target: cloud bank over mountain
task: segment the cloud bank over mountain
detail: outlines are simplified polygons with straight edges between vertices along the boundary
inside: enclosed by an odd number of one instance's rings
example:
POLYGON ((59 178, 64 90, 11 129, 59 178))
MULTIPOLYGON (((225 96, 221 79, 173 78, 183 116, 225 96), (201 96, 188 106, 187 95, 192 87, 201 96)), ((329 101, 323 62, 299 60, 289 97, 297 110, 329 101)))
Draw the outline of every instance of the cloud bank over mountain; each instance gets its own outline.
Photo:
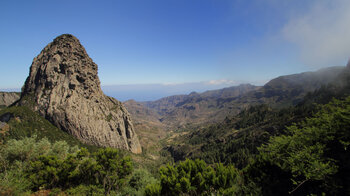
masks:
POLYGON ((350 1, 346 0, 321 0, 319 1, 315 1, 311 8, 302 13, 292 14, 288 23, 286 23, 282 30, 282 33, 286 40, 295 44, 299 49, 299 54, 301 59, 306 65, 317 66, 323 66, 336 63, 339 65, 344 64, 350 56, 349 52, 350 50, 350 1))

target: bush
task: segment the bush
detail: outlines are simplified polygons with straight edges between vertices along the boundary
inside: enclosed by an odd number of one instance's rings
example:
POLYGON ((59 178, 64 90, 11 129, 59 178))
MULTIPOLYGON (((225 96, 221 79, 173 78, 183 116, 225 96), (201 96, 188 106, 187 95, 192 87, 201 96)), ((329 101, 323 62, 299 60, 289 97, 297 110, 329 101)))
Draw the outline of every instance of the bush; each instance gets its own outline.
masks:
POLYGON ((75 187, 74 187, 67 190, 64 192, 68 195, 77 196, 105 196, 103 188, 100 187, 95 185, 80 185, 75 187))
POLYGON ((221 164, 217 164, 213 167, 206 164, 204 161, 196 159, 197 160, 187 160, 179 163, 175 166, 168 165, 165 167, 160 168, 159 172, 161 177, 160 178, 160 183, 147 186, 145 191, 146 195, 184 195, 182 194, 191 195, 205 195, 213 193, 221 194, 238 192, 240 188, 236 186, 239 184, 241 179, 240 175, 238 171, 235 167, 231 165, 225 166, 221 164))
POLYGON ((28 179, 27 172, 31 162, 39 160, 41 156, 52 156, 65 157, 69 154, 67 153, 76 151, 76 147, 70 148, 66 142, 57 142, 52 145, 46 138, 44 138, 38 141, 36 135, 31 137, 25 138, 18 140, 13 139, 9 140, 4 144, 3 143, 0 147, 0 195, 20 195, 29 190, 35 181, 31 181, 28 179))
POLYGON ((22 167, 17 168, 13 167, 13 169, 7 170, 2 173, 0 173, 0 195, 26 195, 27 191, 29 196, 29 193, 30 182, 26 177, 22 169, 22 167))
POLYGON ((161 190, 162 188, 160 184, 158 183, 154 184, 150 184, 146 186, 145 191, 145 195, 148 196, 160 196, 161 194, 161 190))
POLYGON ((32 135, 34 136, 24 138, 19 140, 11 139, 3 146, 3 150, 1 151, 1 155, 4 159, 8 160, 10 164, 16 161, 20 161, 26 163, 28 163, 35 160, 39 157, 43 155, 50 155, 57 156, 61 158, 66 157, 70 153, 75 153, 78 149, 76 146, 71 148, 65 141, 60 141, 56 142, 52 145, 48 140, 49 139, 44 138, 38 141, 36 135, 32 135))
POLYGON ((118 150, 110 148, 106 148, 104 149, 100 149, 97 153, 93 154, 96 161, 96 165, 92 168, 97 176, 97 183, 102 184, 105 191, 105 194, 109 194, 111 190, 119 190, 126 180, 126 177, 131 173, 133 168, 132 163, 130 157, 124 157, 118 150))
POLYGON ((128 185, 126 187, 122 189, 122 191, 121 195, 138 195, 140 196, 145 194, 145 190, 146 186, 150 184, 155 184, 159 182, 146 170, 144 169, 135 169, 131 175, 126 185, 128 185))
POLYGON ((71 187, 82 185, 91 186, 91 187, 95 186, 104 190, 104 194, 108 195, 115 190, 119 191, 126 181, 127 177, 131 172, 133 168, 132 163, 129 157, 124 157, 117 149, 105 148, 91 155, 86 149, 82 149, 73 154, 68 154, 64 159, 56 155, 47 155, 41 156, 35 161, 31 161, 31 166, 28 172, 29 177, 32 183, 32 190, 38 190, 41 188, 50 189, 55 188, 68 189, 71 187))

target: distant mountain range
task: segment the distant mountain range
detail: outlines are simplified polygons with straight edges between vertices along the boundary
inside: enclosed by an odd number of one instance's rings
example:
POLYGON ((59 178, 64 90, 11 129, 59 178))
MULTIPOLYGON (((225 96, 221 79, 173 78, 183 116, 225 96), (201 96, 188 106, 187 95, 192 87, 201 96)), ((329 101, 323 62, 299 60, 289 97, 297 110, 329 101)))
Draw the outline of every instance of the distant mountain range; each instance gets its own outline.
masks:
MULTIPOLYGON (((240 82, 228 80, 210 80, 212 81, 190 82, 183 83, 165 84, 161 83, 147 84, 131 84, 109 85, 102 85, 101 87, 104 93, 119 100, 124 101, 128 100, 133 99, 139 102, 152 101, 160 99, 166 97, 175 95, 188 94, 193 91, 198 92, 204 92, 209 90, 213 90, 220 89, 232 86, 238 85, 245 82, 240 82)), ((258 84, 263 84, 262 82, 258 84)))
POLYGON ((267 104, 273 107, 277 108, 294 105, 300 102, 307 93, 315 90, 335 80, 341 74, 345 67, 341 66, 336 66, 322 69, 315 72, 304 72, 304 73, 281 76, 271 80, 263 86, 256 86, 248 84, 244 84, 223 89, 207 91, 203 93, 199 93, 193 92, 187 95, 176 95, 167 97, 154 101, 143 102, 127 101, 123 103, 131 114, 135 122, 139 122, 157 124, 173 129, 179 129, 187 127, 195 126, 207 123, 219 122, 230 116, 236 115, 241 111, 252 105, 263 104, 267 104))

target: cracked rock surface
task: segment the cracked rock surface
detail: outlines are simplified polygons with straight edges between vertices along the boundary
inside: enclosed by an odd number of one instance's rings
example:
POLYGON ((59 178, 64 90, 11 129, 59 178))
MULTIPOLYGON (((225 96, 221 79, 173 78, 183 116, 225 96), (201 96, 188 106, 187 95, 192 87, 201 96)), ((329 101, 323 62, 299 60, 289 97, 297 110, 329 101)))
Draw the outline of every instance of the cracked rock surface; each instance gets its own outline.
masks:
POLYGON ((129 114, 121 102, 113 98, 106 96, 102 91, 100 85, 100 81, 97 74, 98 70, 97 66, 88 55, 78 39, 72 35, 65 34, 56 38, 52 43, 48 44, 34 60, 30 68, 30 74, 26 80, 19 103, 21 105, 27 105, 61 129, 66 131, 84 143, 107 147, 119 148, 128 150, 134 153, 141 153, 141 147, 137 136, 134 130, 129 114))

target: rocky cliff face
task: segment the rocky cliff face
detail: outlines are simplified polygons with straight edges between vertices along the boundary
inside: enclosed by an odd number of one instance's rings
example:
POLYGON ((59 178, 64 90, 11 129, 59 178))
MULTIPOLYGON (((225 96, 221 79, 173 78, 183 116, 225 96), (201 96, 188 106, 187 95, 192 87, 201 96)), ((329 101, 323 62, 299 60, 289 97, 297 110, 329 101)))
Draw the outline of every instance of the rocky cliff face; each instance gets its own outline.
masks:
POLYGON ((6 107, 12 104, 17 101, 20 97, 20 94, 15 92, 0 92, 0 107, 6 107))
POLYGON ((113 98, 104 95, 100 87, 100 82, 97 74, 98 68, 89 56, 77 38, 69 34, 65 34, 58 37, 51 43, 43 49, 41 53, 34 59, 30 69, 30 74, 27 79, 23 88, 21 98, 18 104, 29 106, 61 129, 66 131, 85 143, 101 146, 126 149, 134 153, 141 153, 141 147, 137 136, 134 130, 129 114, 122 103, 113 98))

